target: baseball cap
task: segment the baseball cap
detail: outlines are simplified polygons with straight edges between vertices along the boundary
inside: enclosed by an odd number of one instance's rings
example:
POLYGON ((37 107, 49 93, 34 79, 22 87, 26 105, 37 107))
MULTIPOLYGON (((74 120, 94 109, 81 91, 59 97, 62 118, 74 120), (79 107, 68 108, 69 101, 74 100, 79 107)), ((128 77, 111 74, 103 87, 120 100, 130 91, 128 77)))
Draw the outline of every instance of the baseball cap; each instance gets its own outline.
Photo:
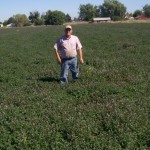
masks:
POLYGON ((67 29, 71 29, 73 28, 69 25, 68 25, 64 28, 67 29))

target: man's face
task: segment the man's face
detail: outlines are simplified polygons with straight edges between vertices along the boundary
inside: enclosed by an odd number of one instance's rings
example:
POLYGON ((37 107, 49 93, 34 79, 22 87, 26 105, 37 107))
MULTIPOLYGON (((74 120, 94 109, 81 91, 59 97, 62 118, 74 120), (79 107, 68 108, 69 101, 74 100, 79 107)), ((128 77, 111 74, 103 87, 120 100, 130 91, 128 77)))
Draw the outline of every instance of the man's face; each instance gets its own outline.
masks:
POLYGON ((66 36, 70 36, 72 33, 72 29, 68 28, 64 30, 66 31, 65 32, 66 36))

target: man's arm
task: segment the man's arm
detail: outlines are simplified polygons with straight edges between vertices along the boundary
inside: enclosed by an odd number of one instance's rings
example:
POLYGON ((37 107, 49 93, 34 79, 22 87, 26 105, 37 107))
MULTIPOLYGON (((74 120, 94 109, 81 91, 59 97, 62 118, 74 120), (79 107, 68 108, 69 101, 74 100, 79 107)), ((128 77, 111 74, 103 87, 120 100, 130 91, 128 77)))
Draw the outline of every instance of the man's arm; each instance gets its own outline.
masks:
POLYGON ((82 51, 82 46, 78 37, 77 38, 77 42, 76 40, 77 44, 77 52, 79 56, 81 64, 83 64, 84 63, 82 51))
POLYGON ((54 49, 56 56, 57 59, 60 64, 62 63, 58 50, 54 48, 54 49))
POLYGON ((83 58, 82 49, 80 49, 82 48, 78 49, 78 53, 80 60, 80 61, 83 65, 84 61, 83 58))

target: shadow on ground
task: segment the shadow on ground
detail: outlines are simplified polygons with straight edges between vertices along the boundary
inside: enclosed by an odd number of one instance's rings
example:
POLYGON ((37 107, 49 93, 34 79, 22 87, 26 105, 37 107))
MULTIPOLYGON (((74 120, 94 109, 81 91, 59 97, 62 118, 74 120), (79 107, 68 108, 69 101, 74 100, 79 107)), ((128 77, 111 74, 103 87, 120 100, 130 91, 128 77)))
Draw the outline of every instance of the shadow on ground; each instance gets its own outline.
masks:
POLYGON ((58 78, 50 77, 42 77, 37 79, 38 81, 47 82, 59 82, 59 79, 58 78))

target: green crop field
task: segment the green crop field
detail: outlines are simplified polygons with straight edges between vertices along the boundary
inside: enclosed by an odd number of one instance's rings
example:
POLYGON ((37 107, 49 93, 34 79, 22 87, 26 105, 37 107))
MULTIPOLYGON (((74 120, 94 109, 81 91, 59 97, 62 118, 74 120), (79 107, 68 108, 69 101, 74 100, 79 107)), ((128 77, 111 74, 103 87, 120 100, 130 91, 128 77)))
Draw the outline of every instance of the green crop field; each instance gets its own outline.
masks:
POLYGON ((150 149, 150 87, 149 83, 150 79, 150 24, 138 23, 140 24, 95 24, 73 25, 74 34, 78 36, 83 46, 83 51, 85 64, 80 66, 80 78, 75 84, 71 80, 71 76, 69 76, 69 84, 66 86, 60 86, 59 79, 60 67, 56 60, 53 50, 53 46, 58 37, 63 34, 64 26, 51 26, 37 27, 15 28, 8 28, 0 29, 0 149, 3 150, 102 150, 119 150, 123 149, 132 150, 146 150, 150 149))

